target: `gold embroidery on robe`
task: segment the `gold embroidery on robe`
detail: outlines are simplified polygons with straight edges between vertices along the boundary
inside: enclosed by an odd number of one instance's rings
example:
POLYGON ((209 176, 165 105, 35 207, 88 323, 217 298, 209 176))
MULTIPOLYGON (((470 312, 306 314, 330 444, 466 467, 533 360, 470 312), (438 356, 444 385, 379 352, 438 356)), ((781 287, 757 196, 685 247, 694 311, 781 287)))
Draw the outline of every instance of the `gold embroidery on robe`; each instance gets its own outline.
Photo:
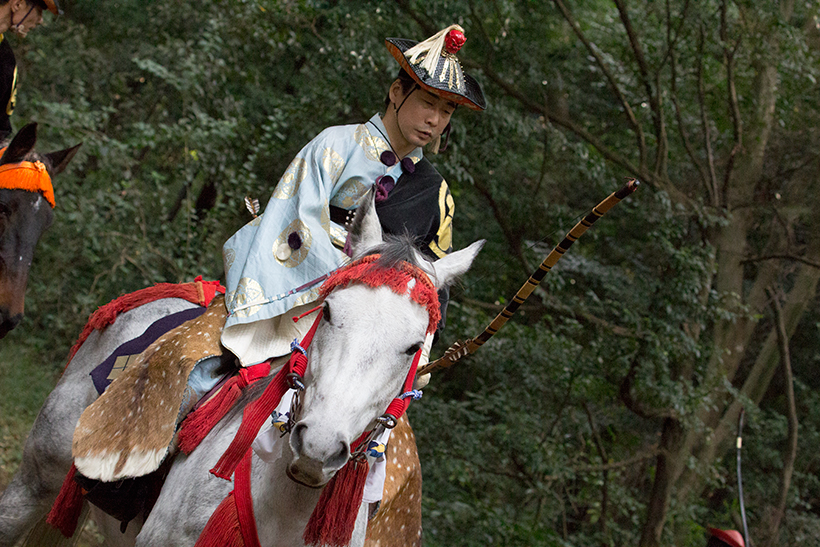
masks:
POLYGON ((305 160, 297 157, 293 160, 280 180, 272 196, 273 199, 279 199, 283 200, 291 198, 298 192, 301 182, 305 179, 307 170, 307 164, 305 160))
POLYGON ((261 304, 267 301, 263 288, 258 282, 248 277, 240 278, 236 290, 226 295, 226 304, 229 311, 234 309, 233 313, 238 317, 248 317, 254 315, 261 309, 261 304), (259 302, 260 305, 252 305, 259 302))
POLYGON ((372 161, 380 161, 381 154, 385 151, 390 150, 390 146, 385 140, 380 137, 371 135, 363 123, 357 127, 354 134, 354 140, 363 150, 367 158, 372 161))
POLYGON ((10 99, 6 108, 6 114, 11 115, 15 109, 17 92, 18 72, 17 67, 15 66, 12 85, 10 99))
POLYGON ((235 260, 236 254, 234 249, 225 248, 223 251, 223 258, 224 268, 226 272, 231 268, 235 260))
POLYGON ((322 153, 322 167, 334 185, 337 183, 345 167, 345 161, 339 153, 329 148, 325 148, 322 153))

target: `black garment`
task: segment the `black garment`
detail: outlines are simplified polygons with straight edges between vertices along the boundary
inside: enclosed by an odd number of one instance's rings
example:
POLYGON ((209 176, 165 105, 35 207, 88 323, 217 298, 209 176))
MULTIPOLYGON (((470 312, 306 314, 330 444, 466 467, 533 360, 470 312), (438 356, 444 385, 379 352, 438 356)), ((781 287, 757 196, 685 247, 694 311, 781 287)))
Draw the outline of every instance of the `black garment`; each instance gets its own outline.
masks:
MULTIPOLYGON (((426 158, 422 158, 416 165, 413 173, 404 172, 384 201, 376 204, 376 208, 384 233, 400 235, 407 232, 415 238, 417 248, 433 260, 452 251, 450 232, 453 209, 448 187, 442 176, 426 158), (440 250, 439 255, 434 249, 440 250)), ((446 311, 449 298, 449 289, 445 288, 439 291, 439 299, 441 307, 441 319, 437 331, 443 329, 446 323, 446 311)))
POLYGON ((14 109, 16 101, 16 96, 17 70, 15 56, 7 40, 0 34, 0 141, 6 139, 12 133, 12 127, 10 121, 10 116, 14 109))

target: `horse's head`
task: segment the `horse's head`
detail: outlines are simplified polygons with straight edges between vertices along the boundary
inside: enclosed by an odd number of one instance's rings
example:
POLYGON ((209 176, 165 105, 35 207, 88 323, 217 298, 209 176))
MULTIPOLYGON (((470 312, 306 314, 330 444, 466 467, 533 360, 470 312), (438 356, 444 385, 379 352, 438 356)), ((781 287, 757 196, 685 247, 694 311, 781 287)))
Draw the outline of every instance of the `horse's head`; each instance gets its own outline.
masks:
POLYGON ((317 487, 326 483, 350 458, 352 445, 364 432, 372 429, 390 404, 403 390, 415 356, 424 343, 426 334, 435 330, 438 314, 437 290, 451 283, 468 269, 484 242, 479 242, 432 263, 423 258, 408 238, 389 238, 385 241, 371 199, 360 210, 351 232, 356 267, 342 270, 329 279, 323 288, 324 298, 321 318, 308 351, 309 364, 304 378, 306 387, 301 398, 289 444, 294 457, 287 471, 292 478, 305 485, 317 487))
POLYGON ((37 241, 52 222, 54 201, 51 178, 62 171, 73 157, 80 145, 64 150, 42 155, 32 152, 36 139, 37 123, 31 123, 20 130, 6 147, 0 159, 0 339, 4 336, 22 320, 24 309, 24 298, 29 269, 37 241))

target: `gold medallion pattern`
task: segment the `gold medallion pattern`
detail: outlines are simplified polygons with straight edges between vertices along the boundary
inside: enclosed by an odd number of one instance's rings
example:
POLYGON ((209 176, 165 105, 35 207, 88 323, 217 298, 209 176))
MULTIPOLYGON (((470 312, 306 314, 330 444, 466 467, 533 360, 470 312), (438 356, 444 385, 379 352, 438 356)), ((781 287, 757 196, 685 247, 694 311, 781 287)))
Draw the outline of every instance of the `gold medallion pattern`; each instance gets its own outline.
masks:
POLYGON ((345 161, 339 153, 330 148, 325 148, 322 153, 322 167, 334 185, 337 183, 345 167, 345 161))
POLYGON ((435 238, 429 244, 430 249, 440 258, 446 255, 452 249, 452 223, 454 210, 455 206, 453 198, 445 181, 442 181, 439 191, 439 227, 435 238))
POLYGON ((296 307, 305 304, 311 303, 319 299, 319 293, 320 285, 312 288, 298 297, 294 302, 293 307, 296 307))
POLYGON ((366 193, 368 189, 358 178, 351 178, 345 182, 330 201, 331 205, 347 209, 351 209, 355 207, 366 193))
POLYGON ((234 249, 225 248, 223 251, 223 258, 224 268, 226 272, 231 268, 234 262, 236 257, 236 253, 234 249))
POLYGON ((280 264, 286 267, 291 268, 295 267, 302 263, 308 255, 312 244, 312 235, 309 228, 300 219, 296 219, 285 228, 274 242, 271 251, 276 261, 280 264), (299 247, 295 249, 291 248, 292 252, 286 257, 280 259, 276 252, 284 245, 289 245, 289 239, 292 234, 296 234, 300 241, 299 247))
POLYGON ((324 231, 330 233, 331 224, 330 217, 329 208, 328 204, 324 204, 320 216, 320 225, 324 231))
POLYGON ((272 196, 273 199, 279 199, 283 200, 291 198, 298 192, 301 182, 305 179, 307 170, 307 164, 304 159, 297 157, 291 163, 280 180, 272 196))
POLYGON ((226 295, 226 306, 231 313, 238 317, 248 317, 257 313, 261 308, 261 304, 267 303, 264 291, 258 282, 250 278, 245 277, 240 279, 235 291, 231 292, 226 295), (256 303, 260 305, 252 305, 256 303))
POLYGON ((357 127, 354 134, 354 140, 363 150, 367 159, 379 162, 381 154, 385 151, 390 150, 390 146, 385 140, 380 137, 371 135, 363 124, 357 127))

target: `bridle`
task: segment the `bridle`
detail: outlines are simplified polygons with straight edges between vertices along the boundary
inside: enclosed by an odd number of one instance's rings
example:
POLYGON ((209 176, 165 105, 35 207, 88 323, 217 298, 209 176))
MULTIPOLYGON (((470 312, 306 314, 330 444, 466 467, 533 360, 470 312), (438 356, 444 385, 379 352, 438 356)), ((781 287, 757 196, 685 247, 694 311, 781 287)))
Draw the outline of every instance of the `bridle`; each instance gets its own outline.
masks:
MULTIPOLYGON (((317 317, 302 341, 292 345, 292 352, 289 360, 272 379, 259 398, 248 404, 243 411, 243 418, 239 429, 230 445, 211 471, 215 476, 229 480, 240 461, 245 455, 264 424, 272 415, 285 393, 292 388, 301 391, 300 386, 304 388, 304 376, 308 363, 307 351, 321 319, 321 309, 317 317)), ((427 309, 428 313, 427 333, 434 332, 440 319, 440 311, 437 291, 426 272, 404 260, 386 267, 378 262, 380 255, 372 254, 356 260, 332 273, 320 288, 320 300, 324 300, 331 291, 355 282, 373 287, 387 287, 397 294, 406 295, 427 309), (410 280, 415 280, 411 287, 410 280)), ((411 400, 420 395, 411 389, 420 357, 420 350, 417 352, 401 393, 394 398, 383 415, 376 420, 380 425, 390 428, 394 426, 407 409, 411 400)), ((369 436, 369 431, 352 444, 360 457, 358 450, 369 436)), ((304 315, 293 319, 298 321, 304 315)), ((191 451, 198 442, 191 445, 191 451)))
MULTIPOLYGON (((426 307, 429 316, 427 332, 434 332, 440 319, 440 310, 437 292, 427 273, 420 268, 404 261, 385 269, 377 263, 381 255, 375 254, 363 257, 338 270, 325 281, 320 289, 320 297, 323 301, 333 290, 354 283, 359 283, 374 287, 386 286, 398 294, 407 294, 410 280, 416 281, 408 295, 412 300, 426 307)), ((370 441, 377 433, 379 425, 387 429, 393 429, 409 406, 410 401, 421 398, 421 391, 412 389, 422 351, 421 347, 416 352, 400 393, 391 402, 384 413, 375 420, 377 425, 364 433, 351 444, 351 459, 363 458, 370 441)), ((288 421, 283 427, 283 433, 289 432, 295 424, 295 417, 300 407, 299 395, 305 388, 303 376, 308 364, 307 349, 323 316, 323 306, 321 305, 293 319, 296 321, 319 310, 313 324, 301 343, 294 341, 291 345, 294 368, 287 376, 289 385, 295 392, 291 405, 288 421)))

